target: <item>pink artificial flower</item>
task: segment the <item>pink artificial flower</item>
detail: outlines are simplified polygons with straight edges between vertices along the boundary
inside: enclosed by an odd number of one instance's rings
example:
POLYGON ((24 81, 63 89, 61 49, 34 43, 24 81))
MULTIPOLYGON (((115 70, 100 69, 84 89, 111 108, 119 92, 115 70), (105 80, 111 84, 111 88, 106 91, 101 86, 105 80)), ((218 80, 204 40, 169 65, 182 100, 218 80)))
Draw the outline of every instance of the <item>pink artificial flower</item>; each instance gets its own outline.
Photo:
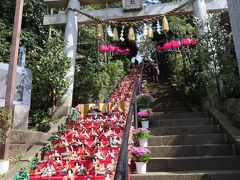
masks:
POLYGON ((138 117, 141 118, 146 118, 151 116, 152 114, 152 113, 146 110, 142 111, 141 111, 137 113, 138 117))
POLYGON ((108 49, 106 45, 100 45, 99 47, 99 51, 102 53, 106 53, 104 52, 108 51, 108 49))
POLYGON ((189 46, 191 43, 191 39, 188 37, 183 40, 183 44, 186 46, 189 46))
POLYGON ((172 45, 173 45, 174 48, 179 48, 181 46, 181 42, 178 40, 179 41, 174 41, 172 45))
POLYGON ((195 46, 198 44, 198 39, 194 38, 193 38, 191 42, 192 45, 195 46))
POLYGON ((113 50, 114 52, 115 46, 111 45, 110 45, 108 47, 108 51, 112 52, 113 50))
POLYGON ((168 42, 166 42, 163 46, 164 49, 167 50, 171 48, 172 46, 172 44, 168 42))

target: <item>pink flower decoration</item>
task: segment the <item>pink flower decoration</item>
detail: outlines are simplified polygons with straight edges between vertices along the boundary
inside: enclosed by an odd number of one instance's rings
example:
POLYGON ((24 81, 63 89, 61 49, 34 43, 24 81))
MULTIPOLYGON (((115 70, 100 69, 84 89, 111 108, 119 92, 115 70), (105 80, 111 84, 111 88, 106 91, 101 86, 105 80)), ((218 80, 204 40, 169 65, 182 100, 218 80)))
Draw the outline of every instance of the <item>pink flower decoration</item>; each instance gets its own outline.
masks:
POLYGON ((164 50, 167 50, 171 48, 172 46, 172 44, 168 42, 166 42, 163 46, 164 50))
POLYGON ((107 46, 103 45, 100 45, 99 47, 99 51, 102 53, 106 52, 108 50, 107 46))
POLYGON ((125 53, 124 50, 120 49, 119 48, 117 52, 120 54, 124 54, 125 53))
POLYGON ((175 47, 174 46, 176 42, 175 40, 172 40, 170 41, 171 47, 175 47))
POLYGON ((126 54, 127 53, 130 52, 130 49, 126 48, 128 49, 125 49, 126 54))
POLYGON ((181 46, 181 42, 179 41, 174 41, 173 46, 175 48, 179 48, 181 46))
POLYGON ((160 51, 164 51, 165 50, 164 47, 160 47, 159 49, 160 51))
POLYGON ((111 45, 108 46, 108 51, 112 51, 111 52, 115 50, 115 46, 111 45))
POLYGON ((113 52, 118 52, 119 47, 115 46, 114 47, 113 52))
POLYGON ((198 44, 198 39, 194 38, 193 38, 191 42, 192 45, 195 46, 198 44))
POLYGON ((183 40, 183 44, 186 46, 189 46, 191 43, 191 39, 190 38, 186 38, 183 40))

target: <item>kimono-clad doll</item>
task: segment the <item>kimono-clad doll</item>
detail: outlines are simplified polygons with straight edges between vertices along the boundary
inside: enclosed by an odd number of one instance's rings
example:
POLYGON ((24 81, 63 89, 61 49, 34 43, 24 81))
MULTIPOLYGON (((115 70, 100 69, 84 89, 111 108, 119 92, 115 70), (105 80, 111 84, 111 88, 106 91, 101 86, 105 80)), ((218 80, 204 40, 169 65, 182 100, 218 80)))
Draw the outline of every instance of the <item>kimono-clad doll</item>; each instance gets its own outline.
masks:
POLYGON ((86 160, 90 158, 90 153, 88 151, 88 149, 87 149, 85 144, 82 144, 80 148, 78 149, 77 154, 79 159, 82 160, 86 160))
POLYGON ((106 170, 104 164, 101 164, 96 156, 95 156, 93 157, 92 158, 92 162, 89 169, 89 172, 92 172, 96 175, 94 176, 100 175, 104 175, 106 174, 106 170))
POLYGON ((67 175, 63 177, 63 180, 74 180, 74 174, 72 169, 68 169, 67 171, 67 175))
POLYGON ((54 164, 47 163, 45 167, 41 170, 42 177, 44 177, 48 176, 48 177, 52 176, 56 174, 56 170, 53 165, 54 164))

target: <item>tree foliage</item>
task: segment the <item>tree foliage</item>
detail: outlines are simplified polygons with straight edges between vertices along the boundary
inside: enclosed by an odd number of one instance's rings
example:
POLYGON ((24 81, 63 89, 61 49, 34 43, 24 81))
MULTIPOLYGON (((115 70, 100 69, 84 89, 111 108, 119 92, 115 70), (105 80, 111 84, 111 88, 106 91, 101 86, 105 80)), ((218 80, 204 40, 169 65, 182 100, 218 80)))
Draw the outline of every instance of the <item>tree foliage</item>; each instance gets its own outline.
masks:
POLYGON ((36 102, 33 105, 33 107, 41 108, 46 110, 50 107, 54 108, 57 104, 57 100, 61 99, 67 89, 69 84, 69 80, 65 78, 67 74, 67 72, 71 65, 71 63, 69 59, 66 55, 63 50, 64 46, 63 40, 60 33, 56 32, 54 37, 50 37, 48 40, 43 43, 44 47, 39 53, 36 61, 30 67, 33 72, 33 83, 34 85, 32 89, 33 95, 33 103, 36 102))

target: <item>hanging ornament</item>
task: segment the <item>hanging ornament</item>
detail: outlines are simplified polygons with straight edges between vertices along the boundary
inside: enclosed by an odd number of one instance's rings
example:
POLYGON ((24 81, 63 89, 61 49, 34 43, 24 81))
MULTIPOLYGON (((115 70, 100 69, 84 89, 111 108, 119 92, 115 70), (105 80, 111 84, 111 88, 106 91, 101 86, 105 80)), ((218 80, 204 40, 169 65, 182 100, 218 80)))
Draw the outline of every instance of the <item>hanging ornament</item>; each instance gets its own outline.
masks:
POLYGON ((104 35, 103 27, 102 24, 98 24, 97 31, 97 36, 99 37, 103 37, 104 35))
POLYGON ((128 40, 131 41, 135 41, 135 36, 134 29, 131 27, 130 27, 128 35, 128 40))
POLYGON ((162 28, 161 28, 159 20, 158 20, 156 25, 156 27, 157 25, 156 30, 158 34, 162 34, 161 33, 162 28))
POLYGON ((114 27, 113 34, 113 39, 111 40, 115 41, 119 41, 119 37, 118 32, 116 27, 114 27))
POLYGON ((113 34, 112 29, 110 24, 107 28, 107 34, 111 37, 113 37, 113 34))
POLYGON ((196 46, 198 43, 198 39, 194 38, 191 40, 191 45, 196 46))
POLYGON ((143 30, 143 34, 145 38, 148 34, 148 26, 144 23, 143 30))
POLYGON ((148 27, 148 31, 147 36, 148 39, 152 39, 153 37, 153 33, 152 24, 150 23, 148 27))
POLYGON ((101 53, 105 53, 108 49, 106 45, 101 45, 99 46, 99 50, 101 53))
POLYGON ((123 38, 124 34, 124 26, 122 26, 121 34, 120 35, 120 39, 122 42, 125 41, 124 36, 123 38))
POLYGON ((164 16, 162 22, 162 28, 163 32, 167 33, 169 30, 169 26, 167 18, 164 16))
POLYGON ((137 32, 136 39, 137 43, 136 43, 139 48, 139 44, 141 43, 142 34, 138 31, 137 32))
POLYGON ((191 39, 189 37, 185 37, 187 38, 184 38, 183 43, 185 46, 190 46, 191 44, 191 39))

